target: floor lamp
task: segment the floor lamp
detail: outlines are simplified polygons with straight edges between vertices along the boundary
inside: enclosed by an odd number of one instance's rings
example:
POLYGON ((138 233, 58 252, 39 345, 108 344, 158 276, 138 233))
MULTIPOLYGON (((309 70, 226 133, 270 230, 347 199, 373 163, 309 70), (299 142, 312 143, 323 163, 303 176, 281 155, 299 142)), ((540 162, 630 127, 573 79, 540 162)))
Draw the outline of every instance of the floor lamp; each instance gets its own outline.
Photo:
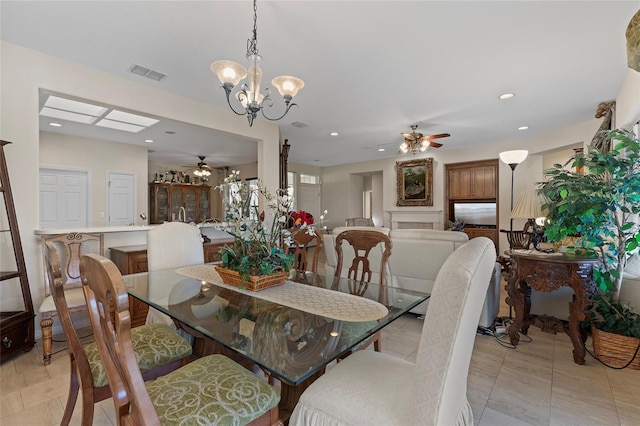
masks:
MULTIPOLYGON (((514 203, 514 173, 517 166, 525 160, 528 155, 528 150, 513 150, 499 153, 500 160, 511 168, 511 192, 510 211, 513 211, 514 203)), ((509 251, 512 252, 513 242, 513 217, 510 217, 510 230, 508 235, 509 247, 509 251)), ((512 307, 510 304, 509 309, 509 318, 512 319, 512 307)))
MULTIPOLYGON (((510 211, 513 211, 514 203, 514 174, 516 167, 526 159, 528 155, 528 150, 513 150, 499 153, 500 160, 511 168, 511 192, 510 211)), ((513 218, 510 218, 509 246, 509 250, 512 251, 513 227, 513 218)))

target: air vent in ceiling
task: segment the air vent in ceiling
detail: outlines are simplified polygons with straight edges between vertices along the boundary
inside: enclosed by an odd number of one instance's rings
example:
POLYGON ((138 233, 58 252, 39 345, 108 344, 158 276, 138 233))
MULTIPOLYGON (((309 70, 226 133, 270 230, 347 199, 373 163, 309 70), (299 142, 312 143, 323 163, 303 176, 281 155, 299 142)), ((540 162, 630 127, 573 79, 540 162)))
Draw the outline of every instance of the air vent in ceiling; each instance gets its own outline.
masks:
POLYGON ((129 69, 131 73, 145 77, 151 79, 155 81, 160 81, 167 77, 167 75, 158 71, 152 70, 148 68, 135 64, 129 69))
POLYGON ((291 125, 297 128, 301 128, 310 127, 310 125, 309 124, 297 121, 296 122, 292 122, 291 125))

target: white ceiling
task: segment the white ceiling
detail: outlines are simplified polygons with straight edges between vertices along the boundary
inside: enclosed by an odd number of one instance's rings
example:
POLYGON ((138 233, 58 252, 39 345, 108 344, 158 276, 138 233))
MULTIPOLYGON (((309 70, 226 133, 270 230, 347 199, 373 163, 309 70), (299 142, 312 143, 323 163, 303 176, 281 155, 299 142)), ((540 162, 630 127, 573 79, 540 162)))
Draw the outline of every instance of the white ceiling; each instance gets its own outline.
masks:
MULTIPOLYGON (((293 99, 298 105, 280 123, 282 136, 291 142, 290 161, 322 166, 400 156, 397 148, 412 123, 424 134, 451 133, 451 137, 439 140, 446 150, 526 139, 593 118, 598 102, 615 99, 627 70, 624 32, 630 19, 640 7, 640 0, 608 1, 258 1, 258 45, 266 84, 276 75, 294 75, 305 80, 305 88, 293 99), (514 98, 502 102, 497 96, 508 91, 517 94, 514 98), (291 122, 307 123, 309 127, 295 128, 291 122), (519 126, 530 126, 527 131, 517 131, 519 126)), ((223 58, 245 64, 244 55, 252 24, 251 1, 1 1, 1 39, 224 108, 227 104, 218 80, 209 70, 210 63, 223 58), (160 83, 127 72, 134 63, 169 75, 160 83)), ((227 165, 253 158, 255 147, 238 138, 173 122, 162 122, 156 129, 153 157, 195 163, 198 155, 206 155, 209 165, 227 165), (245 152, 222 151, 211 142, 216 140, 228 147, 244 147, 245 152), (180 137, 178 144, 164 132, 174 129, 180 137)), ((144 144, 145 134, 134 134, 133 143, 144 144)), ((64 126, 62 131, 87 132, 74 126, 64 126)), ((283 110, 278 102, 271 116, 283 110)), ((119 132, 121 142, 132 135, 119 132)), ((110 139, 106 133, 94 137, 110 139)))

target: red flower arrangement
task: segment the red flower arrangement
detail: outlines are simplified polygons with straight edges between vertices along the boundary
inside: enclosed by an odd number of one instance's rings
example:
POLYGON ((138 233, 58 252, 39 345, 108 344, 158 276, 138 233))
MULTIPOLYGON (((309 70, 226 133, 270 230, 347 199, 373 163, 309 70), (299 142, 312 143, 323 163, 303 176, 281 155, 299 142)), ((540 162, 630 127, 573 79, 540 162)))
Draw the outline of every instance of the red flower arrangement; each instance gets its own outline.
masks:
POLYGON ((290 213, 290 224, 289 222, 290 227, 296 226, 300 226, 304 224, 311 225, 314 223, 314 219, 313 215, 303 210, 298 210, 300 211, 295 211, 290 213))

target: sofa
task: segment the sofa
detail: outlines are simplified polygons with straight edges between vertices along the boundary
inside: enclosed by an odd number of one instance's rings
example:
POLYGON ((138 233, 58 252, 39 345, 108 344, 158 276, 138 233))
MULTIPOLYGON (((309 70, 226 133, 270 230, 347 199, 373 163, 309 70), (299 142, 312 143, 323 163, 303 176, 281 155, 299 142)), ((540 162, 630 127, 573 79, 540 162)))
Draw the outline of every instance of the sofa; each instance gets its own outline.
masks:
MULTIPOLYGON (((332 229, 331 234, 324 237, 324 245, 326 257, 325 274, 334 275, 337 264, 337 259, 335 249, 335 238, 340 232, 350 229, 369 229, 384 233, 389 236, 393 244, 387 274, 388 283, 390 286, 425 292, 430 292, 441 267, 450 254, 468 241, 468 236, 462 232, 433 230, 429 229, 402 229, 392 230, 382 227, 339 227, 332 229)), ((500 265, 496 263, 484 304, 479 325, 485 327, 492 326, 498 314, 500 301, 500 265)), ((379 244, 380 250, 373 250, 369 256, 373 272, 372 281, 379 281, 379 261, 383 250, 379 244)), ((349 267, 353 259, 353 249, 345 247, 343 251, 344 258, 342 276, 346 276, 349 267)), ((424 315, 428 306, 428 301, 410 311, 418 315, 424 315)))

